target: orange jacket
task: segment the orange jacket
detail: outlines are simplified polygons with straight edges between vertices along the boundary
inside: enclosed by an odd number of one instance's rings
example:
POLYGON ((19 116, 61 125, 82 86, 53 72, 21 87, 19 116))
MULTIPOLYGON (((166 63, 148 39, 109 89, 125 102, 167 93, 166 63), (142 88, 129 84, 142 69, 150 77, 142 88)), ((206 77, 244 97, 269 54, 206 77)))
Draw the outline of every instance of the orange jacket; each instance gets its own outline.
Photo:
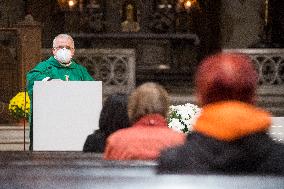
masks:
POLYGON ((119 130, 109 136, 104 154, 104 159, 113 160, 152 160, 156 159, 159 155, 161 150, 170 147, 177 145, 183 144, 185 140, 185 136, 183 133, 179 133, 169 128, 168 128, 166 120, 161 115, 157 114, 151 114, 143 117, 132 126, 132 127, 124 129, 119 130))

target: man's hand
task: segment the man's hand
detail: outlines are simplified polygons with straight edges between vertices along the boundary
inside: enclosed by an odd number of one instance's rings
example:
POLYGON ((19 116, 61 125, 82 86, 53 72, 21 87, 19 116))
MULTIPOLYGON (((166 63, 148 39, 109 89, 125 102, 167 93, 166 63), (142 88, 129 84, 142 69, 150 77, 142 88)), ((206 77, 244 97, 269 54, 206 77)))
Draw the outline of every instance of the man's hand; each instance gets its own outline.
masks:
POLYGON ((49 77, 45 77, 42 81, 49 81, 53 79, 49 77))

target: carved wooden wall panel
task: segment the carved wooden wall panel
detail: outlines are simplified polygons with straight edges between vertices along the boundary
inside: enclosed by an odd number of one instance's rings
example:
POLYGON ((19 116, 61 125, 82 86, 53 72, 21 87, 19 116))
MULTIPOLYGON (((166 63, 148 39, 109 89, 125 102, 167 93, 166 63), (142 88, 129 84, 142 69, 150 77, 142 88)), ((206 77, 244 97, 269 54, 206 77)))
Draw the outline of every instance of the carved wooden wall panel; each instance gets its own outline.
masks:
POLYGON ((0 35, 2 36, 0 40, 0 65, 1 69, 0 70, 0 101, 7 103, 8 103, 11 98, 16 94, 19 86, 18 85, 18 60, 16 54, 17 54, 16 49, 17 51, 16 43, 17 45, 17 36, 16 31, 6 31, 0 30, 0 35))
POLYGON ((12 117, 9 114, 8 109, 8 105, 11 98, 18 92, 19 87, 18 72, 19 74, 18 65, 17 48, 16 46, 18 38, 17 39, 17 34, 16 30, 10 30, 0 29, 0 123, 4 123, 12 121, 12 117))

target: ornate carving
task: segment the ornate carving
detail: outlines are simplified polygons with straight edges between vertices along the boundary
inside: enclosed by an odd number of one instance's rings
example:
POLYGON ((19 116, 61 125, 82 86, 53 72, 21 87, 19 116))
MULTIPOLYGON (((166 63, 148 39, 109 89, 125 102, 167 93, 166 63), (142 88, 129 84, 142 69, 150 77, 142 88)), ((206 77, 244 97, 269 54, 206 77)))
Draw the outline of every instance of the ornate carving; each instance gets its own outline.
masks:
POLYGON ((175 17, 174 4, 172 1, 162 0, 156 5, 155 9, 155 13, 150 18, 149 27, 153 32, 158 33, 173 32, 174 30, 174 23, 175 17))
POLYGON ((128 62, 128 58, 126 57, 110 56, 111 55, 105 56, 99 56, 94 54, 90 56, 83 56, 82 54, 77 56, 78 61, 83 65, 86 66, 91 75, 98 80, 99 80, 103 81, 104 85, 127 85, 129 69, 128 62))
POLYGON ((255 63, 259 65, 259 76, 260 74, 259 80, 260 78, 259 82, 262 84, 274 84, 277 80, 277 64, 274 63, 273 57, 265 56, 257 56, 253 58, 258 61, 255 63))
POLYGON ((81 31, 84 32, 88 33, 93 32, 97 33, 98 32, 102 32, 105 30, 104 11, 103 12, 104 7, 101 1, 95 0, 89 0, 86 5, 85 8, 85 10, 81 18, 81 31))
POLYGON ((284 84, 284 51, 280 49, 241 49, 237 50, 229 50, 229 52, 239 52, 248 54, 252 59, 257 70, 259 74, 259 84, 262 85, 280 85, 284 84))
MULTIPOLYGON (((87 68, 89 73, 98 81, 102 81, 104 86, 104 93, 107 94, 119 91, 120 92, 128 92, 135 87, 135 55, 134 50, 128 49, 117 49, 113 50, 101 49, 77 49, 74 59, 75 58, 77 62, 83 65, 87 68)), ((48 57, 50 53, 49 49, 45 49, 42 53, 42 57, 48 57)))

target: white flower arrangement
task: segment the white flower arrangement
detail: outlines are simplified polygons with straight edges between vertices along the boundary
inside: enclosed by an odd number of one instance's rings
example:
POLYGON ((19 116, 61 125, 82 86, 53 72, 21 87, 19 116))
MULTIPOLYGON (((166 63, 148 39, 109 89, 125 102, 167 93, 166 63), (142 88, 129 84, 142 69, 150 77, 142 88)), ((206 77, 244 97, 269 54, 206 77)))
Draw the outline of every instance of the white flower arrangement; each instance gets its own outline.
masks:
POLYGON ((167 119, 168 123, 168 127, 180 132, 186 133, 186 134, 192 131, 192 127, 195 122, 197 118, 200 114, 201 110, 198 106, 190 103, 187 103, 183 105, 171 105, 169 108, 169 114, 167 119))

